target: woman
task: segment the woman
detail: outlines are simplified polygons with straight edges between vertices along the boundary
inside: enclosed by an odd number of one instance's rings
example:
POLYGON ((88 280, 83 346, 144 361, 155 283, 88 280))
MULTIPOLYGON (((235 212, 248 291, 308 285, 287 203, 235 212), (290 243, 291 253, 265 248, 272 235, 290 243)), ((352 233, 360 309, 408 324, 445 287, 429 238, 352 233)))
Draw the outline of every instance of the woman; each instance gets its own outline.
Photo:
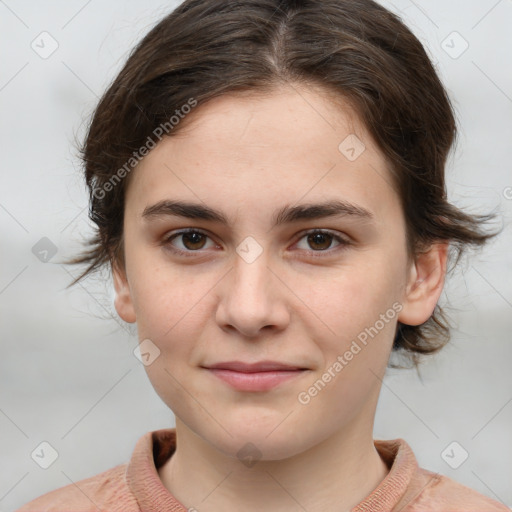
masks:
POLYGON ((397 17, 371 0, 282 1, 270 0, 223 2, 187 0, 166 17, 139 43, 97 107, 83 147, 86 180, 90 190, 90 213, 98 234, 75 263, 88 264, 81 278, 107 264, 112 269, 118 314, 125 322, 137 323, 141 358, 155 391, 176 415, 176 428, 149 432, 139 440, 129 463, 38 498, 19 510, 213 511, 426 511, 504 511, 508 508, 442 475, 420 468, 406 440, 373 440, 373 423, 382 380, 392 351, 406 355, 417 365, 421 356, 438 351, 448 340, 448 329, 438 304, 450 258, 457 259, 467 245, 481 246, 494 235, 481 227, 492 216, 472 217, 447 202, 444 176, 445 162, 455 136, 455 122, 449 99, 420 42, 397 17))

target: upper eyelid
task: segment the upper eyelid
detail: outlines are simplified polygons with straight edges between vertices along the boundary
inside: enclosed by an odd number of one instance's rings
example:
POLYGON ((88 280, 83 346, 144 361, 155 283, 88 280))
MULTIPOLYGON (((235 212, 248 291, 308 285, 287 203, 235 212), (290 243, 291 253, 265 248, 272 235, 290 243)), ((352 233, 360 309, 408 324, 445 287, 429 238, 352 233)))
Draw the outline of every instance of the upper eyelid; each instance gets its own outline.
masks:
POLYGON ((207 232, 199 228, 186 228, 184 229, 170 232, 165 234, 163 238, 165 239, 163 240, 169 240, 172 238, 191 233, 198 233, 204 235, 213 240, 215 238, 207 232))
MULTIPOLYGON (((307 235, 317 233, 327 234, 338 240, 339 242, 347 245, 352 242, 348 239, 348 235, 338 233, 333 230, 325 228, 311 228, 300 231, 296 236, 296 241, 295 243, 307 235)), ((164 241, 170 241, 170 240, 185 234, 192 233, 199 233, 209 238, 216 243, 213 237, 206 231, 200 228, 185 228, 164 236, 164 241)), ((201 250, 195 251, 184 251, 187 252, 200 252, 201 250)), ((312 251, 315 252, 324 252, 322 251, 312 251)), ((182 251, 182 249, 176 249, 182 251)))

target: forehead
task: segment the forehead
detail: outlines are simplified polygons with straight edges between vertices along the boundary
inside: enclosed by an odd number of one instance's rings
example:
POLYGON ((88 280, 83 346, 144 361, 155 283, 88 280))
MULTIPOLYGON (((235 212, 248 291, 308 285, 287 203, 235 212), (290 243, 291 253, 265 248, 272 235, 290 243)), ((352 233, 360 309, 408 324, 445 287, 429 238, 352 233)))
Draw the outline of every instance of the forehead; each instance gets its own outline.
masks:
POLYGON ((221 96, 199 106, 183 119, 175 134, 164 138, 142 161, 135 170, 127 195, 127 202, 135 203, 139 212, 152 203, 170 198, 186 197, 204 202, 217 209, 238 209, 243 206, 256 212, 265 210, 271 214, 282 203, 310 202, 335 196, 356 203, 377 214, 396 206, 397 199, 386 160, 349 103, 333 96, 325 90, 294 86, 285 86, 266 94, 249 92, 221 96))
POLYGON ((226 147, 236 150, 266 147, 274 150, 291 148, 295 152, 302 148, 305 152, 314 146, 319 154, 323 153, 324 148, 336 142, 341 134, 357 133, 361 139, 369 138, 366 129, 348 100, 344 100, 326 89, 317 86, 291 85, 284 85, 263 91, 255 90, 235 92, 214 98, 201 106, 183 119, 177 133, 179 138, 192 137, 210 143, 209 150, 213 150, 216 142, 226 147))

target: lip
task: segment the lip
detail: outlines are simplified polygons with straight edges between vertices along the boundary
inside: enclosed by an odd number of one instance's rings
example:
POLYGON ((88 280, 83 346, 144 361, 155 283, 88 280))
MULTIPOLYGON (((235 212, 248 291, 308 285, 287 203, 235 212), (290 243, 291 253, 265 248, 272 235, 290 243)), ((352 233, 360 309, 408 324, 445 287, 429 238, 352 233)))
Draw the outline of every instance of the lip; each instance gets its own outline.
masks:
POLYGON ((238 390, 243 391, 267 391, 279 385, 304 374, 308 369, 303 367, 290 365, 272 361, 263 361, 255 363, 245 363, 237 361, 231 361, 227 362, 217 363, 203 368, 207 370, 213 375, 238 390))
POLYGON ((274 361, 266 360, 252 363, 247 363, 239 361, 231 361, 216 363, 205 367, 209 369, 215 369, 230 370, 238 372, 249 373, 272 371, 287 371, 308 369, 303 367, 295 365, 291 365, 274 361))

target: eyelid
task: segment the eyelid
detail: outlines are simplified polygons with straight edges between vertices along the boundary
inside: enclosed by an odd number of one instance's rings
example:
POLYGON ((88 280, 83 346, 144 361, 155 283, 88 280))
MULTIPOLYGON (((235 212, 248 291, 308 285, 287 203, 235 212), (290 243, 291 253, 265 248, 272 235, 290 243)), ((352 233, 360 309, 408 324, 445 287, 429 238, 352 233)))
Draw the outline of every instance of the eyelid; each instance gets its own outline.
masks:
MULTIPOLYGON (((351 243, 351 241, 347 235, 343 235, 337 231, 325 228, 311 228, 303 231, 298 234, 297 237, 299 240, 307 235, 319 233, 322 234, 327 234, 331 236, 337 240, 341 242, 347 243, 351 243)), ((316 252, 321 252, 320 250, 316 252)))
MULTIPOLYGON (((295 245, 303 238, 308 235, 320 233, 329 235, 339 243, 335 248, 317 251, 304 249, 300 251, 305 251, 314 257, 325 257, 322 255, 331 255, 334 253, 344 249, 353 243, 348 237, 347 235, 343 236, 337 232, 328 229, 320 228, 310 228, 299 233, 296 240, 293 245, 295 245)), ((186 228, 169 233, 164 236, 162 243, 167 249, 176 254, 180 255, 189 256, 199 255, 205 250, 201 249, 195 251, 179 249, 173 246, 170 242, 181 235, 192 233, 198 233, 205 236, 213 241, 213 238, 205 231, 199 228, 186 228)))
POLYGON ((313 250, 303 250, 313 257, 317 257, 319 258, 331 256, 336 253, 345 249, 354 243, 349 239, 347 235, 343 236, 338 232, 327 229, 321 228, 312 228, 302 232, 297 235, 297 240, 294 245, 298 243, 301 239, 308 235, 319 233, 328 235, 338 242, 338 246, 324 250, 315 251, 313 250))
POLYGON ((169 234, 165 235, 162 241, 162 245, 168 250, 176 254, 180 255, 184 255, 185 257, 198 255, 205 251, 201 249, 196 251, 186 250, 179 249, 171 245, 171 241, 177 238, 181 235, 192 233, 197 233, 203 235, 213 241, 214 241, 212 237, 205 231, 199 228, 184 228, 184 229, 173 231, 169 234))

